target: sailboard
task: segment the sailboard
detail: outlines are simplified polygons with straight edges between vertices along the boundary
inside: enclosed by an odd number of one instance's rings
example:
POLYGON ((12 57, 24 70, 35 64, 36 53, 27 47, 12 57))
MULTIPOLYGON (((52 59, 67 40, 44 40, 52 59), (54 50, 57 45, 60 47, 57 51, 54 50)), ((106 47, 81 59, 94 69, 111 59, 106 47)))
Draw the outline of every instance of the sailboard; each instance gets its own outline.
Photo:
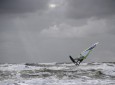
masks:
POLYGON ((75 59, 73 59, 70 55, 69 57, 70 59, 76 66, 80 65, 76 63, 75 59))
POLYGON ((76 65, 79 65, 82 61, 87 58, 87 57, 96 46, 98 43, 98 42, 94 44, 87 49, 80 53, 80 57, 79 58, 75 58, 75 60, 73 57, 69 56, 71 61, 76 65), (79 64, 78 63, 79 61, 79 64))
POLYGON ((69 56, 71 61, 74 63, 75 63, 75 60, 70 56, 69 56))

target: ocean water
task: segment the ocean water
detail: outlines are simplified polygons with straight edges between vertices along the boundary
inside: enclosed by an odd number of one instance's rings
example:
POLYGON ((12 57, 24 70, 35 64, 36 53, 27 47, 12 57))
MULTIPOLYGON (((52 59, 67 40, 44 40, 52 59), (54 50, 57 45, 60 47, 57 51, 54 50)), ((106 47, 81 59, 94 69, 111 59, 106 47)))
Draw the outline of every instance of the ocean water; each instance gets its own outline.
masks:
POLYGON ((80 66, 76 66, 72 63, 28 63, 24 64, 0 64, 0 85, 115 85, 115 63, 81 63, 81 65, 80 66))

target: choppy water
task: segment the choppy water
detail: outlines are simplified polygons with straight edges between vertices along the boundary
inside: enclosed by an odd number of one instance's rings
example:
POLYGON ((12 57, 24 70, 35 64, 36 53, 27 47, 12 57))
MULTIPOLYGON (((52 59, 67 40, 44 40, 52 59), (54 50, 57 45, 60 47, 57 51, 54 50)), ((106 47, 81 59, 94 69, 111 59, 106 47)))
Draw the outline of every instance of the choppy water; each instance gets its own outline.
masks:
POLYGON ((79 66, 75 66, 74 64, 70 63, 45 63, 37 64, 28 63, 24 64, 0 64, 0 85, 115 85, 115 63, 83 63, 79 66))

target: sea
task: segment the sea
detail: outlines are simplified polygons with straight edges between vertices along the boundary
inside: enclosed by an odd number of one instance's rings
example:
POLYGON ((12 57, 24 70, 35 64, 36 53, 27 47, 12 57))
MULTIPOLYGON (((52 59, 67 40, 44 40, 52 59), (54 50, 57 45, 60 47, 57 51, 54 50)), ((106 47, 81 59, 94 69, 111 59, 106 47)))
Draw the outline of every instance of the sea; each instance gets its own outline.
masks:
POLYGON ((0 85, 115 85, 115 63, 113 62, 107 62, 99 63, 95 62, 89 63, 82 63, 78 66, 77 66, 72 63, 59 63, 53 62, 55 63, 32 63, 14 64, 0 64, 0 85))

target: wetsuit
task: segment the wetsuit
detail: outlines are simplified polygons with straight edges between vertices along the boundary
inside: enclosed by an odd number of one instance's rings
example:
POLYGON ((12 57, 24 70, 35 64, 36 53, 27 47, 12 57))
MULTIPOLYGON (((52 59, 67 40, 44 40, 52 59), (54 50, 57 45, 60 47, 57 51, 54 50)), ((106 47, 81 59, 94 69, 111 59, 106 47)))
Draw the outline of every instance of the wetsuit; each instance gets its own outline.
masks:
POLYGON ((87 57, 80 55, 80 57, 76 59, 77 61, 76 60, 76 65, 78 65, 87 57))

